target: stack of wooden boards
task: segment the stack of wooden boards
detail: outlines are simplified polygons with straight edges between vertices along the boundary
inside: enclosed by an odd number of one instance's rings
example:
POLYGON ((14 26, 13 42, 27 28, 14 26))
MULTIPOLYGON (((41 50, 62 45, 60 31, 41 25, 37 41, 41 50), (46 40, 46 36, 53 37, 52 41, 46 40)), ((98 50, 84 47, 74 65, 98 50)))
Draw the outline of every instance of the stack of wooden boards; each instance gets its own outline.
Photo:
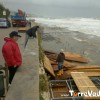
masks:
POLYGON ((89 96, 88 92, 91 93, 91 91, 97 93, 99 92, 99 90, 93 83, 90 79, 85 73, 86 72, 71 72, 71 75, 75 82, 78 88, 81 93, 85 93, 86 97, 85 95, 84 98, 86 100, 92 100, 90 99, 95 100, 100 100, 100 97, 98 96, 92 96, 94 95, 89 96))
MULTIPOLYGON (((77 87, 80 92, 88 92, 89 89, 90 93, 92 91, 97 93, 98 91, 99 93, 99 90, 91 80, 89 77, 94 76, 92 77, 96 76, 100 76, 100 66, 92 65, 88 65, 88 60, 80 55, 78 54, 68 52, 64 52, 65 56, 65 60, 63 65, 64 73, 63 75, 64 77, 68 75, 68 76, 72 77, 72 78, 74 81, 77 87), (73 62, 78 62, 76 63, 73 62)), ((44 67, 56 80, 56 73, 58 70, 58 65, 56 61, 58 54, 50 51, 44 51, 45 54, 44 59, 44 67)), ((100 100, 100 97, 94 96, 95 97, 91 97, 87 96, 89 97, 84 96, 83 98, 86 100, 100 100)), ((65 80, 67 79, 66 77, 65 80)))
MULTIPOLYGON (((64 67, 63 68, 65 72, 66 72, 69 76, 71 72, 87 72, 88 75, 88 72, 92 72, 90 73, 89 73, 92 77, 93 73, 95 77, 95 74, 100 76, 100 72, 99 74, 100 70, 100 66, 92 65, 88 65, 88 59, 78 54, 68 52, 64 52, 65 56, 65 60, 63 65, 64 67)), ((54 73, 58 71, 58 65, 56 61, 58 54, 54 52, 50 51, 44 51, 45 56, 44 59, 44 63, 48 62, 49 64, 49 66, 47 65, 45 66, 47 70, 47 66, 49 70, 50 68, 49 67, 52 67, 53 68, 52 72, 51 70, 48 71, 54 73)))

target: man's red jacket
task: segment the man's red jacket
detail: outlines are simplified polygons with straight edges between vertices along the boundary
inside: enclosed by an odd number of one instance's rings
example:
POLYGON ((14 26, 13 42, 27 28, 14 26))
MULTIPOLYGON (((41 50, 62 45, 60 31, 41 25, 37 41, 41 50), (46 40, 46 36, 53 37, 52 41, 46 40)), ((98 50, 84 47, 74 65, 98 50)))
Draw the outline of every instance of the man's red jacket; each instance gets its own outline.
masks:
POLYGON ((20 51, 20 50, 17 43, 13 40, 10 38, 6 38, 8 37, 4 38, 4 40, 7 42, 3 45, 2 52, 3 56, 9 68, 10 67, 14 66, 17 65, 15 66, 20 66, 22 63, 22 57, 20 51))

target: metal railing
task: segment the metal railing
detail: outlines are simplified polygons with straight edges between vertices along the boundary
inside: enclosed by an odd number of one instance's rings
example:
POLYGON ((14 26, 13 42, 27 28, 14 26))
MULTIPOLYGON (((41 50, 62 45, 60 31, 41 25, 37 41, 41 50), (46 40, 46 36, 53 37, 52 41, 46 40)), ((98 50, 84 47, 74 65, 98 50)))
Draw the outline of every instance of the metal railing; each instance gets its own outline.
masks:
POLYGON ((69 92, 68 90, 71 90, 77 91, 79 90, 74 90, 73 86, 76 87, 75 83, 74 85, 73 83, 73 79, 68 79, 66 80, 50 80, 50 86, 49 84, 50 88, 51 98, 50 100, 83 100, 83 97, 80 96, 76 97, 68 95, 67 97, 67 95, 64 97, 55 97, 54 95, 58 93, 61 95, 62 94, 69 94, 69 92), (58 86, 53 84, 57 83, 55 84, 64 83, 65 83, 65 86, 69 87, 67 88, 69 89, 65 91, 66 90, 60 91, 53 91, 53 87, 58 87, 58 86))

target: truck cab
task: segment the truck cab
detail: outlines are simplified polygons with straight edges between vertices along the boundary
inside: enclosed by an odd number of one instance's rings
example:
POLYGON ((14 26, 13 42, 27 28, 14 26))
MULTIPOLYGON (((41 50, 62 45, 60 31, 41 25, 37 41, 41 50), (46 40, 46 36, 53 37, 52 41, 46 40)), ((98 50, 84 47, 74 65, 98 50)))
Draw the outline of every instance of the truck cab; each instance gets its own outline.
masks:
POLYGON ((27 23, 26 16, 25 15, 21 16, 18 15, 20 14, 16 14, 11 16, 12 24, 13 27, 26 27, 27 23))

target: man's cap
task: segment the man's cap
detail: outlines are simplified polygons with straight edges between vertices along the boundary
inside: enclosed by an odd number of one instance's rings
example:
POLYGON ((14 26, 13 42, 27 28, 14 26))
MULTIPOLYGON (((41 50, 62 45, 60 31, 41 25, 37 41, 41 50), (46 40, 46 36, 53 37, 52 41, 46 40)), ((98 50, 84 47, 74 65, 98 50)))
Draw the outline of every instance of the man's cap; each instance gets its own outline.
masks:
POLYGON ((8 35, 11 37, 18 36, 16 37, 20 37, 22 36, 18 35, 18 32, 14 31, 13 31, 8 35))

